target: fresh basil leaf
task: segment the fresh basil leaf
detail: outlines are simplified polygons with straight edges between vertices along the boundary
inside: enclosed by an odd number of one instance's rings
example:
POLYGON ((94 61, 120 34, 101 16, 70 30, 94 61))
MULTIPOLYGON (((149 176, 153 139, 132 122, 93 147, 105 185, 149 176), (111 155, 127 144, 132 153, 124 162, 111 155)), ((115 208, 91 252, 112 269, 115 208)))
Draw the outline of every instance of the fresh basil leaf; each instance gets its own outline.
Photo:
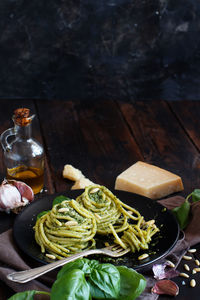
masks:
POLYGON ((99 261, 95 260, 89 260, 89 262, 88 263, 91 270, 94 268, 95 268, 100 264, 99 261))
POLYGON ((196 202, 200 201, 200 189, 196 189, 191 193, 192 201, 192 202, 196 202))
POLYGON ((107 294, 96 286, 95 285, 94 286, 92 282, 88 281, 88 283, 90 287, 90 292, 92 296, 92 299, 113 299, 113 297, 111 297, 111 296, 107 294))
POLYGON ((43 216, 43 215, 47 214, 50 210, 46 211, 44 211, 40 212, 37 216, 37 220, 43 216))
POLYGON ((65 300, 89 300, 91 299, 90 290, 88 283, 86 281, 83 271, 77 269, 73 269, 73 270, 67 272, 62 275, 64 276, 59 277, 54 283, 51 290, 51 295, 50 299, 52 300, 56 300, 60 299, 65 300))
POLYGON ((118 300, 133 300, 137 298, 144 290, 146 286, 146 280, 142 275, 138 273, 134 270, 126 267, 124 266, 117 267, 117 268, 120 274, 120 290, 118 298, 115 299, 118 300))
POLYGON ((179 223, 181 229, 184 229, 187 225, 189 220, 190 204, 187 199, 181 206, 177 207, 172 210, 173 213, 177 219, 179 223))
POLYGON ((66 200, 72 200, 70 198, 63 195, 59 195, 61 196, 57 196, 53 201, 52 206, 57 205, 55 204, 60 204, 62 202, 66 200))
POLYGON ((119 293, 120 287, 120 276, 119 272, 115 266, 111 264, 97 264, 92 270, 90 276, 89 274, 88 283, 89 283, 92 297, 96 299, 113 299, 117 298, 119 293))
POLYGON ((57 278, 59 278, 65 275, 65 273, 71 270, 76 269, 82 270, 86 275, 91 273, 90 263, 93 262, 88 259, 84 258, 80 259, 78 259, 63 266, 59 272, 58 271, 57 278))
POLYGON ((27 291, 18 293, 9 298, 8 300, 34 300, 34 296, 37 292, 38 294, 38 291, 32 290, 31 291, 27 291))

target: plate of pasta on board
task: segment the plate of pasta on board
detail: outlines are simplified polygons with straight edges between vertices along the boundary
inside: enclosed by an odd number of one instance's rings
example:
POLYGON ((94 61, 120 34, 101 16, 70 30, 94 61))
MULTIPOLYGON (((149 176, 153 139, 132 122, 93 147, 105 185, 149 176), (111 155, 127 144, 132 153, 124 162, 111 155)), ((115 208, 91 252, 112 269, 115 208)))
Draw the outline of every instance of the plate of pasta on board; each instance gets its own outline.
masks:
POLYGON ((179 237, 179 225, 171 212, 155 201, 139 195, 127 192, 114 190, 112 191, 103 186, 97 185, 92 185, 82 190, 73 190, 58 194, 52 195, 45 195, 28 206, 16 217, 13 229, 14 238, 19 248, 26 254, 33 259, 43 264, 46 264, 55 260, 64 258, 87 249, 102 248, 115 243, 119 245, 124 249, 129 248, 130 252, 119 258, 113 258, 102 255, 89 256, 102 262, 110 262, 117 265, 123 265, 137 269, 148 268, 154 263, 167 255, 174 247, 179 237))

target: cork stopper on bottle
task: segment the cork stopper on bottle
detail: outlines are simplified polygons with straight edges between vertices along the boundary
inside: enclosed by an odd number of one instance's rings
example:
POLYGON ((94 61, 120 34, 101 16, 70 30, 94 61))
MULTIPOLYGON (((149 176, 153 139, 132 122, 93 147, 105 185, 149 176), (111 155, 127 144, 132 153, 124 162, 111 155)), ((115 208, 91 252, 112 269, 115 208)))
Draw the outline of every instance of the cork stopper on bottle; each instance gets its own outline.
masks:
POLYGON ((14 115, 13 118, 16 125, 21 126, 25 126, 31 123, 32 119, 30 117, 30 109, 24 108, 19 108, 14 111, 14 115))

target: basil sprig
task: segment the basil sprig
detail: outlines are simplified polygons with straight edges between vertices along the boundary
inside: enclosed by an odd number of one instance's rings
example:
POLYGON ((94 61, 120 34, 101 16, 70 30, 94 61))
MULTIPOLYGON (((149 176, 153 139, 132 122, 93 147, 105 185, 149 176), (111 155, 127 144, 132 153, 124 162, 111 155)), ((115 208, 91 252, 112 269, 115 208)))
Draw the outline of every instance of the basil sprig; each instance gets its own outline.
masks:
POLYGON ((200 201, 200 189, 195 189, 192 193, 188 195, 186 199, 182 205, 173 209, 172 211, 175 216, 177 219, 179 223, 181 229, 185 229, 188 224, 189 220, 190 206, 190 202, 188 201, 191 197, 191 201, 194 202, 196 202, 200 201))
POLYGON ((127 300, 134 300, 142 293, 146 286, 146 279, 140 274, 133 270, 123 266, 116 267, 111 264, 101 264, 96 260, 91 260, 84 258, 67 264, 58 272, 56 281, 53 283, 50 294, 46 292, 30 291, 23 292, 16 294, 7 300, 34 300, 34 295, 40 293, 49 294, 51 300, 56 300, 60 299, 67 300, 81 300, 104 299, 127 300))

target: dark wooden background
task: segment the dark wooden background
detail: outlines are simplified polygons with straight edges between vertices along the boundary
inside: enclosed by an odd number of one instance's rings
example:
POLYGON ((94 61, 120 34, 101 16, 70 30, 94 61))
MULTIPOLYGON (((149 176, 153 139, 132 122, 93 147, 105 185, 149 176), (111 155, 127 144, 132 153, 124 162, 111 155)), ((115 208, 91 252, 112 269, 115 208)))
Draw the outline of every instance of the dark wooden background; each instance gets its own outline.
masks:
MULTIPOLYGON (((200 188, 200 102, 194 101, 169 102, 163 101, 156 102, 112 101, 77 101, 17 100, 9 101, 0 99, 0 133, 13 125, 11 119, 14 108, 27 107, 36 115, 33 125, 34 136, 44 145, 46 157, 45 172, 45 187, 46 193, 62 192, 71 188, 72 182, 62 178, 63 166, 68 163, 80 169, 86 177, 95 182, 113 189, 116 176, 139 159, 174 172, 182 177, 185 188, 181 195, 186 196, 195 188, 200 188)), ((175 299, 186 300, 191 294, 195 300, 199 298, 200 290, 199 283, 195 289, 181 286, 180 278, 175 280, 180 283, 180 295, 175 299)), ((0 213, 1 232, 12 226, 13 216, 0 213)), ((5 177, 5 168, 3 164, 3 153, 0 149, 0 180, 5 177)), ((196 273, 195 277, 200 283, 200 276, 196 273)), ((7 290, 3 288, 5 294, 7 290)))
POLYGON ((200 21, 200 4, 198 0, 101 0, 97 1, 91 0, 50 0, 46 1, 0 0, 0 99, 62 99, 75 100, 100 99, 175 100, 199 100, 200 96, 199 82, 200 78, 200 37, 199 33, 200 21))

